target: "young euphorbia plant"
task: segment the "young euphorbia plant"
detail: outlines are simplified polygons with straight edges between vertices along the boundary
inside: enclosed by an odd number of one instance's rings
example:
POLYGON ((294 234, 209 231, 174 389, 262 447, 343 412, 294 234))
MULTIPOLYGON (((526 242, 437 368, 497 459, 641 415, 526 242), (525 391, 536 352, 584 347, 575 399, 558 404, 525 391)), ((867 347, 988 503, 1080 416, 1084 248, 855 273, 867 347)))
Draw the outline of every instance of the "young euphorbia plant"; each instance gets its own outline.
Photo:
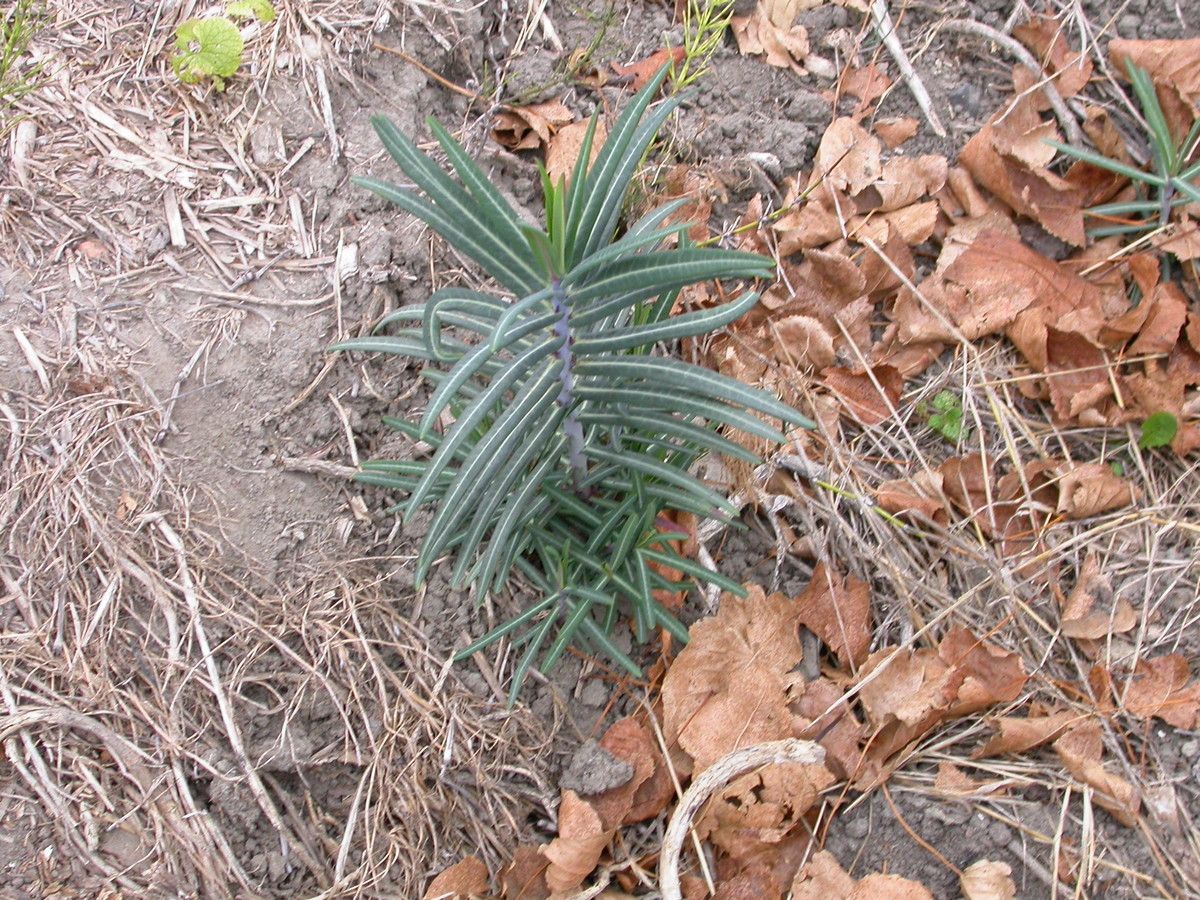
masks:
POLYGON ((541 598, 458 654, 462 658, 510 633, 524 646, 511 677, 513 697, 531 666, 551 667, 573 641, 606 653, 634 674, 639 668, 609 637, 626 608, 641 640, 660 627, 686 641, 686 629, 654 599, 655 589, 680 590, 654 563, 741 594, 739 585, 674 552, 663 512, 682 509, 704 517, 731 516, 734 508, 689 471, 698 458, 712 451, 755 462, 754 454, 717 432, 726 426, 778 442, 786 436, 762 417, 811 428, 811 422, 774 396, 702 368, 651 351, 662 342, 708 333, 742 316, 758 302, 753 291, 719 307, 670 316, 679 288, 717 278, 766 278, 772 274, 772 261, 752 253, 686 246, 686 225, 663 225, 680 202, 661 207, 618 235, 622 208, 638 163, 678 100, 667 100, 646 115, 665 70, 631 100, 591 165, 594 119, 569 182, 554 183, 543 173, 547 227, 537 228, 523 221, 444 128, 434 121, 429 124, 461 183, 442 170, 386 119, 372 119, 383 144, 414 186, 398 186, 368 177, 355 181, 415 215, 477 264, 506 291, 501 296, 452 287, 386 315, 373 337, 339 342, 334 349, 392 353, 426 360, 432 392, 420 423, 388 418, 385 423, 434 448, 428 461, 369 461, 358 479, 403 491, 408 498, 395 509, 408 515, 428 503, 436 507, 415 562, 418 584, 442 557, 453 558, 453 583, 496 592, 519 570, 541 593, 541 598), (439 433, 447 411, 452 422, 439 433))

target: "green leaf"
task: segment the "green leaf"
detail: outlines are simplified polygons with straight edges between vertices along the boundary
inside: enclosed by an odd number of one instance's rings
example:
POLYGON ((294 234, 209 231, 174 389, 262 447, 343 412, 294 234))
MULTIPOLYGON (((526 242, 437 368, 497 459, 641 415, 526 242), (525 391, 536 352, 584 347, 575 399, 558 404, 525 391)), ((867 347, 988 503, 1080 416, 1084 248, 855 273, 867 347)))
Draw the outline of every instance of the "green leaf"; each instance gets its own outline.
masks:
POLYGON ((1172 413, 1161 411, 1149 416, 1142 425, 1140 437, 1138 441, 1138 447, 1143 450, 1161 447, 1168 445, 1173 441, 1178 431, 1178 420, 1172 413))
POLYGON ((265 23, 273 21, 276 17, 276 10, 268 0, 233 0, 226 5, 226 15, 235 18, 252 18, 265 23))
POLYGON ((212 78, 217 89, 223 89, 223 79, 233 75, 241 64, 244 42, 239 30, 230 20, 222 17, 188 19, 176 29, 176 48, 179 52, 173 57, 172 62, 176 76, 185 83, 195 83, 204 78, 212 78))

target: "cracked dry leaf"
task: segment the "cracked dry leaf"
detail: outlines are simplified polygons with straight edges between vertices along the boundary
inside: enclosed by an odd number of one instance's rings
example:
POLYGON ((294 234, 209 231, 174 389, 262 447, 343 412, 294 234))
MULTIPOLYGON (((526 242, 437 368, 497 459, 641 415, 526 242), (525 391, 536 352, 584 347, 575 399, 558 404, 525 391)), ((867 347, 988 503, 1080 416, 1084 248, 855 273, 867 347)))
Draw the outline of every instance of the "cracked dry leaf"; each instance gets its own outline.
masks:
POLYGON ((795 598, 799 607, 798 621, 817 635, 848 670, 863 665, 869 655, 870 637, 870 589, 867 583, 851 576, 845 579, 836 571, 819 562, 813 572, 812 578, 802 593, 795 598))
POLYGON ((1122 704, 1125 710, 1141 719, 1156 717, 1181 730, 1195 730, 1200 713, 1200 680, 1189 683, 1191 676, 1187 658, 1181 654, 1172 654, 1168 656, 1139 660, 1124 687, 1122 704))
POLYGON ((765 596, 761 586, 749 584, 746 600, 731 594, 723 595, 718 613, 691 626, 689 642, 666 673, 663 685, 664 728, 668 744, 677 743, 694 761, 694 772, 701 772, 734 749, 792 736, 792 716, 787 707, 787 689, 791 672, 803 657, 797 625, 798 604, 779 594, 765 596))
POLYGON ((476 856, 469 856, 444 870, 435 877, 424 894, 424 900, 465 900, 472 897, 479 897, 489 892, 487 867, 476 856))
POLYGON ((833 774, 822 765, 795 763, 768 766, 737 778, 715 796, 696 825, 697 836, 716 845, 735 861, 743 862, 760 853, 764 844, 777 844, 798 825, 806 813, 817 803, 821 792, 835 782, 833 774))
POLYGON ((594 806, 579 797, 574 791, 564 789, 558 813, 558 836, 539 851, 551 862, 545 873, 545 882, 552 892, 567 891, 579 886, 594 869, 616 831, 616 827, 606 828, 594 806))
POLYGON ((791 900, 933 900, 933 894, 921 884, 895 875, 870 874, 857 881, 843 869, 834 855, 827 851, 818 851, 797 874, 792 885, 791 900))
POLYGON ((1013 900, 1016 896, 1016 886, 1011 876, 1012 872, 1011 866, 1006 863, 981 859, 967 867, 960 876, 960 886, 965 900, 1013 900))
POLYGON ((1103 750, 1101 727, 1098 722, 1089 719, 1076 724, 1054 742, 1054 748, 1067 770, 1079 781, 1094 788, 1094 798, 1101 807, 1107 810, 1122 824, 1132 828, 1137 826, 1140 797, 1135 787, 1127 781, 1109 772, 1101 761, 1103 750))

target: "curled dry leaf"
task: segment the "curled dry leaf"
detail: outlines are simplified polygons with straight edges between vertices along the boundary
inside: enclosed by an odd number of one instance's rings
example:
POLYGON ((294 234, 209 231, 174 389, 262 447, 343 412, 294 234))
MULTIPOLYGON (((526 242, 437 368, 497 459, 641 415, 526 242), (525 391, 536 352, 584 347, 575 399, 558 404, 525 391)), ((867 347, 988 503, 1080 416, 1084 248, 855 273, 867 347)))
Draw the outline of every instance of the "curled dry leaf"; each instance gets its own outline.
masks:
POLYGON ((492 131, 492 138, 509 150, 517 151, 545 147, 550 143, 551 137, 558 128, 573 121, 574 115, 559 101, 550 101, 523 107, 509 107, 497 114, 492 131))
POLYGON ((731 27, 740 53, 744 55, 764 55, 767 64, 780 68, 789 68, 798 74, 805 74, 805 69, 801 64, 809 56, 810 48, 807 31, 803 26, 791 24, 795 17, 794 11, 790 16, 775 0, 761 0, 750 16, 735 16, 731 21, 731 27))
POLYGON ((486 894, 489 890, 487 869, 483 862, 473 856, 468 857, 444 870, 433 880, 424 895, 424 900, 466 900, 486 894))
POLYGON ((792 670, 803 658, 798 632, 799 605, 780 594, 765 596, 762 587, 750 583, 746 600, 725 593, 716 616, 699 621, 690 628, 690 641, 667 672, 663 686, 664 726, 668 743, 676 742, 694 761, 698 773, 735 749, 792 736, 792 718, 787 706, 787 689, 792 670))
POLYGON ((600 857, 615 833, 616 827, 606 828, 597 811, 573 791, 565 790, 558 812, 558 836, 540 851, 551 862, 545 873, 545 882, 553 893, 574 889, 595 869, 600 857))
POLYGON ((1138 495, 1136 489, 1124 479, 1114 473, 1109 465, 1099 462, 1073 466, 1065 464, 1058 485, 1059 496, 1056 511, 1070 519, 1083 519, 1130 505, 1138 495))
POLYGON ((966 868, 960 878, 960 886, 965 900, 1014 900, 1016 893, 1016 886, 1011 876, 1012 872, 1011 866, 1006 863, 980 859, 966 868))

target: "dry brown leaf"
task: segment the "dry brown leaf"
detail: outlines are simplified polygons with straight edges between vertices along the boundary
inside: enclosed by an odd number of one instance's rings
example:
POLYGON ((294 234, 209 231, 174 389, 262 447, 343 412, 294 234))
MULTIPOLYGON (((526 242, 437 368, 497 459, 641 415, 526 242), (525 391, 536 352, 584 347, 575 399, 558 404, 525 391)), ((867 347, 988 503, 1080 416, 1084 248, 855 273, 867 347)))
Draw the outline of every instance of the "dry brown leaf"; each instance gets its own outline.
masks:
POLYGON ((776 358, 802 371, 819 370, 832 365, 835 359, 834 336, 814 317, 794 314, 772 321, 768 324, 776 338, 776 358))
POLYGON ((501 876, 505 900, 547 900, 551 892, 546 884, 545 875, 549 862, 537 847, 526 846, 518 846, 514 854, 513 861, 501 876))
POLYGON ((470 897, 476 897, 486 894, 489 890, 487 869, 483 862, 473 856, 468 857, 444 870, 435 877, 424 894, 424 900, 466 900, 470 897))
POLYGON ((1156 717, 1181 730, 1195 730, 1200 713, 1200 681, 1188 682, 1191 678, 1187 659, 1181 654, 1172 654, 1168 656, 1139 660, 1124 689, 1123 708, 1138 718, 1156 717))
POLYGON ((1050 82, 1063 99, 1073 97, 1087 85, 1092 75, 1093 65, 1086 56, 1071 50, 1063 30, 1062 22, 1054 17, 1039 13, 1028 22, 1012 28, 1012 34, 1032 50, 1042 65, 1044 72, 1032 72, 1019 66, 1013 88, 1018 94, 1039 82, 1049 74, 1050 82))
MULTIPOLYGON (((801 64, 810 53, 807 31, 802 25, 779 25, 772 17, 772 0, 762 0, 749 17, 736 16, 731 19, 731 27, 740 53, 744 55, 765 55, 765 61, 771 66, 791 69, 798 74, 804 74, 805 70, 801 64)), ((777 21, 786 21, 786 17, 780 17, 777 21)))
POLYGON ((600 857, 615 833, 616 828, 606 828, 599 815, 592 805, 582 799, 573 791, 564 789, 558 813, 558 836, 540 850, 550 863, 545 873, 545 882, 553 893, 574 889, 595 869, 600 857))
POLYGON ((947 633, 940 644, 938 652, 942 659, 952 667, 957 683, 954 697, 947 710, 949 717, 964 716, 995 704, 1015 700, 1020 694, 1027 680, 1023 662, 1018 655, 981 641, 965 628, 956 628, 947 633))
POLYGON ((636 92, 646 85, 666 65, 679 62, 687 55, 683 47, 661 49, 642 60, 628 65, 612 62, 611 67, 618 77, 629 79, 629 89, 636 92))
POLYGON ((760 852, 763 844, 777 844, 798 825, 806 813, 816 804, 822 790, 834 783, 835 777, 822 765, 790 763, 768 766, 758 771, 741 776, 715 795, 696 825, 697 834, 703 840, 709 840, 735 861, 744 861, 760 852))
POLYGON ((1065 711, 1034 715, 1032 709, 1028 718, 1000 717, 989 720, 988 724, 997 729, 997 734, 969 755, 972 760, 1005 755, 1020 755, 1029 750, 1057 739, 1073 724, 1079 721, 1079 714, 1065 711))
POLYGON ((695 760, 695 771, 700 772, 734 749, 792 736, 792 723, 786 695, 790 673, 803 657, 798 634, 798 604, 776 593, 766 598, 761 587, 750 583, 748 599, 725 593, 716 616, 698 621, 690 630, 690 641, 667 672, 663 686, 664 725, 668 743, 676 743, 695 760))
POLYGON ((1200 258, 1200 225, 1185 213, 1181 216, 1180 220, 1169 224, 1162 230, 1152 235, 1151 243, 1161 250, 1168 252, 1185 261, 1200 258))
POLYGON ((882 173, 880 141, 852 119, 843 117, 834 120, 827 129, 820 142, 814 163, 814 173, 820 173, 827 189, 846 192, 852 197, 879 181, 882 173))
POLYGON ((888 365, 878 365, 867 371, 854 371, 845 367, 830 367, 821 371, 823 383, 837 395, 843 406, 844 413, 868 427, 878 425, 893 418, 903 387, 903 378, 897 369, 888 365))
POLYGON ((574 115, 559 101, 550 101, 523 107, 507 107, 495 117, 492 132, 492 138, 506 148, 514 151, 539 148, 549 144, 551 137, 558 128, 573 121, 574 115))
POLYGON ((944 525, 948 520, 947 502, 943 490, 943 475, 937 471, 930 472, 923 470, 912 478, 891 480, 880 484, 875 490, 876 500, 883 509, 895 515, 915 514, 939 525, 944 525))
POLYGON ((1110 466, 1100 461, 1074 466, 1064 464, 1062 476, 1058 484, 1059 492, 1057 511, 1070 519, 1082 519, 1123 507, 1131 504, 1137 495, 1135 488, 1122 478, 1114 473, 1110 466))
POLYGON ((987 188, 1014 210, 1035 220, 1049 232, 1073 246, 1083 246, 1086 240, 1082 211, 1084 192, 1080 187, 1054 174, 1046 168, 1056 151, 1043 142, 1057 136, 1054 128, 1041 120, 1028 93, 1025 99, 1002 111, 970 139, 959 154, 959 162, 969 170, 977 182, 987 188))
POLYGON ((940 762, 934 786, 938 792, 945 796, 958 798, 977 794, 991 786, 986 782, 971 778, 965 774, 962 769, 949 762, 940 762))
POLYGON ((1060 617, 1060 626, 1064 635, 1073 639, 1094 640, 1129 631, 1137 624, 1137 616, 1129 602, 1122 597, 1115 597, 1110 581, 1099 569, 1099 564, 1095 555, 1088 553, 1079 571, 1076 585, 1065 602, 1060 617))
POLYGON ((861 724, 848 705, 843 689, 828 678, 820 677, 813 681, 794 681, 789 690, 790 708, 794 715, 793 725, 796 738, 818 741, 826 752, 826 766, 839 778, 848 778, 854 773, 862 756, 859 744, 862 731, 861 724))
MULTIPOLYGON (((840 87, 843 93, 857 98, 858 102, 850 117, 859 121, 870 112, 872 105, 886 93, 892 84, 891 80, 874 62, 859 68, 846 67, 841 76, 840 87)), ((880 130, 876 127, 876 133, 880 130)))
POLYGON ((915 136, 919 127, 919 123, 917 119, 910 117, 906 118, 892 118, 877 120, 873 126, 874 130, 887 145, 889 149, 894 149, 915 136))
POLYGON ((849 670, 866 662, 870 644, 870 589, 867 583, 851 576, 844 580, 838 572, 819 561, 807 586, 797 598, 799 623, 813 631, 849 670))
POLYGON ((961 872, 960 885, 965 900, 1014 900, 1016 893, 1016 887, 1012 877, 1012 868, 1006 863, 980 859, 961 872))
POLYGON ((613 724, 598 743, 603 749, 632 766, 633 774, 628 782, 596 796, 590 796, 588 801, 595 810, 606 829, 614 829, 622 825, 648 817, 645 808, 638 809, 638 819, 632 816, 635 798, 641 788, 654 774, 659 753, 657 743, 647 729, 631 717, 624 717, 613 724))
POLYGON ((778 879, 773 871, 764 865, 757 864, 746 867, 731 877, 721 881, 711 900, 776 900, 781 897, 782 889, 778 879))
POLYGON ((835 857, 827 851, 819 851, 797 874, 792 886, 791 900, 933 900, 933 895, 922 884, 894 875, 869 875, 856 882, 840 865, 835 857))
POLYGON ((1079 781, 1093 788, 1096 802, 1111 813, 1120 822, 1128 827, 1136 827, 1140 798, 1134 786, 1127 781, 1107 771, 1101 761, 1103 746, 1100 724, 1093 720, 1086 720, 1071 727, 1066 733, 1056 740, 1053 746, 1068 771, 1079 781))
MULTIPOLYGON (((589 127, 589 121, 580 121, 568 124, 558 130, 550 139, 547 147, 545 165, 548 174, 553 182, 557 183, 559 179, 569 180, 572 174, 582 148, 582 144, 589 127)), ((588 162, 589 166, 595 161, 607 136, 606 129, 602 120, 597 122, 588 162)))

